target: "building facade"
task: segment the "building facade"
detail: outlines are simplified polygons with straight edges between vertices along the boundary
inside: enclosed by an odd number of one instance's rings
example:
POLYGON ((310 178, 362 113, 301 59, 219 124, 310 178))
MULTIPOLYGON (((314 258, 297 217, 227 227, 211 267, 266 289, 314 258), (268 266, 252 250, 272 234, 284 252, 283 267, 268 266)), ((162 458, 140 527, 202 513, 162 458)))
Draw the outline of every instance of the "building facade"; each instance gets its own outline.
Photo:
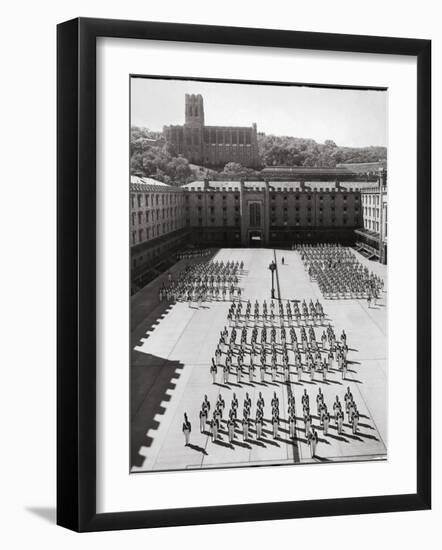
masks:
POLYGON ((142 287, 175 260, 175 252, 189 247, 291 247, 298 243, 339 242, 346 245, 355 246, 363 253, 384 263, 387 259, 387 172, 381 168, 376 182, 343 181, 312 181, 314 169, 310 171, 310 181, 196 181, 180 187, 174 187, 151 179, 132 176, 130 187, 130 227, 132 292, 142 287))
POLYGON ((351 182, 336 184, 336 182, 297 182, 239 181, 223 182, 205 180, 184 185, 186 226, 190 229, 194 239, 202 240, 213 245, 234 246, 290 246, 298 242, 327 242, 337 241, 353 245, 355 239, 354 230, 363 226, 361 203, 361 193, 358 185, 351 182))
POLYGON ((257 127, 255 123, 248 127, 214 126, 205 126, 205 120, 203 99, 200 94, 185 94, 185 125, 164 126, 163 130, 164 138, 177 155, 182 155, 192 163, 199 164, 216 168, 223 167, 230 162, 239 163, 245 167, 255 168, 259 167, 259 159, 257 137, 257 127))
POLYGON ((166 257, 179 248, 185 246, 187 231, 185 222, 184 195, 181 189, 147 178, 132 176, 130 186, 130 238, 131 260, 131 279, 133 288, 139 288, 150 280, 150 271, 166 257))
POLYGON ((356 231, 357 239, 357 247, 369 257, 378 259, 382 263, 387 264, 388 217, 387 196, 387 171, 382 167, 378 173, 378 181, 374 184, 363 186, 361 189, 361 198, 363 213, 363 227, 356 231))

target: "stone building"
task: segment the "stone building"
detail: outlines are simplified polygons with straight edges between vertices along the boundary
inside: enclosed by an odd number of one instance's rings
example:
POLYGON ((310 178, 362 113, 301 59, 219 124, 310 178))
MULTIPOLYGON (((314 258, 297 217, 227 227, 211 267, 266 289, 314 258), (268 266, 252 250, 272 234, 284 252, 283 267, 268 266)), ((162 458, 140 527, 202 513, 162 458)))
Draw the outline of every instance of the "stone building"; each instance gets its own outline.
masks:
POLYGON ((376 258, 382 263, 387 263, 388 214, 387 201, 387 171, 382 167, 379 172, 378 182, 374 184, 368 184, 361 187, 361 200, 363 216, 363 227, 355 231, 357 238, 357 248, 364 253, 370 258, 376 258))
POLYGON ((291 247, 297 243, 338 242, 356 247, 363 253, 386 264, 387 254, 387 229, 386 170, 381 168, 375 182, 315 180, 315 169, 310 169, 308 181, 195 181, 180 187, 175 187, 147 178, 132 177, 130 187, 130 225, 132 292, 143 286, 175 261, 175 252, 191 246, 200 248, 213 247, 291 247))
POLYGON ((246 167, 255 168, 259 167, 259 158, 257 138, 257 127, 255 123, 248 127, 214 126, 205 125, 204 107, 202 95, 186 94, 185 99, 185 125, 164 126, 163 132, 166 142, 173 147, 175 154, 182 155, 192 163, 218 168, 223 167, 229 162, 236 162, 246 167))
POLYGON ((191 230, 192 238, 212 245, 233 246, 290 246, 297 242, 327 242, 337 241, 353 245, 355 238, 354 230, 363 226, 360 189, 357 183, 347 182, 342 183, 330 182, 300 182, 236 181, 224 182, 207 180, 193 182, 182 187, 185 193, 185 210, 186 226, 191 230))
POLYGON ((149 271, 165 257, 178 248, 185 246, 187 231, 184 212, 184 195, 181 189, 163 183, 150 178, 132 176, 130 186, 130 234, 131 256, 131 280, 134 288, 143 286, 151 278, 149 271))

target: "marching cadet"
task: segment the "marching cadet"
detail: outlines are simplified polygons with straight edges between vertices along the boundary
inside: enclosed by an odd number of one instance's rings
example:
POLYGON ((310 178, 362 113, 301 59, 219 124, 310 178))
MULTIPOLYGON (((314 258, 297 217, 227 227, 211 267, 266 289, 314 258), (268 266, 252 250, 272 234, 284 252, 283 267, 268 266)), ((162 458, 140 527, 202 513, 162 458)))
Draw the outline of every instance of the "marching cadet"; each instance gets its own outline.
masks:
POLYGON ((225 400, 223 399, 221 394, 219 394, 216 407, 220 417, 222 419, 225 406, 225 400))
POLYGON ((338 395, 336 395, 336 399, 333 405, 333 412, 336 417, 336 415, 338 410, 341 410, 342 412, 342 406, 339 399, 338 395))
POLYGON ((231 418, 229 418, 227 424, 228 432, 229 442, 231 445, 234 439, 235 421, 231 418))
POLYGON ((323 331, 321 339, 322 347, 323 350, 325 350, 326 346, 327 338, 326 333, 327 332, 323 331))
POLYGON ((318 389, 318 393, 316 397, 317 411, 318 416, 320 414, 320 410, 321 404, 324 404, 324 396, 320 387, 318 389))
POLYGON ((359 418, 359 414, 356 408, 352 412, 351 422, 352 424, 352 432, 353 434, 357 434, 358 428, 359 418))
POLYGON ((235 392, 234 391, 232 398, 231 405, 232 409, 234 409, 236 411, 238 407, 238 400, 235 392))
POLYGON ((204 398, 202 405, 202 408, 206 409, 207 412, 209 412, 211 407, 207 396, 205 393, 204 398))
POLYGON ((327 412, 327 408, 323 414, 322 419, 323 431, 324 435, 328 435, 328 431, 330 422, 330 415, 328 411, 327 412))
POLYGON ((248 440, 249 434, 249 418, 246 416, 245 415, 242 421, 243 435, 243 440, 246 441, 248 440))
POLYGON ((220 425, 219 419, 218 418, 216 414, 214 414, 214 416, 211 422, 212 437, 212 441, 214 442, 216 441, 218 437, 218 433, 220 425))
POLYGON ((331 348, 328 354, 328 370, 330 371, 332 370, 333 362, 333 352, 331 348))
POLYGON ((276 362, 272 360, 271 371, 271 378, 272 382, 276 382, 275 381, 277 377, 277 369, 276 362))
POLYGON ((341 435, 342 433, 344 419, 344 415, 342 409, 338 409, 336 413, 335 418, 337 429, 338 434, 341 435))
POLYGON ((265 380, 265 359, 263 360, 259 366, 260 374, 260 381, 263 383, 265 380))
POLYGON ((304 416, 305 434, 308 436, 310 434, 311 430, 311 423, 312 421, 311 416, 307 411, 306 413, 305 411, 304 416))
POLYGON ((278 409, 279 409, 279 399, 276 394, 276 392, 275 390, 272 398, 271 403, 272 408, 274 407, 278 409))
POLYGON ((326 382, 327 380, 327 373, 328 369, 327 368, 327 363, 325 359, 324 358, 321 369, 322 373, 323 382, 326 382))
POLYGON ((302 406, 307 405, 308 408, 309 406, 309 396, 307 392, 307 389, 304 388, 304 390, 303 394, 301 398, 301 404, 304 405, 302 406))
POLYGON ((223 372, 224 384, 228 384, 229 380, 229 363, 226 359, 226 363, 223 368, 223 372))
POLYGON ((311 454, 311 458, 314 458, 316 454, 316 448, 318 440, 318 436, 317 431, 313 427, 311 433, 309 433, 308 440, 310 446, 311 454))
POLYGON ((184 413, 184 420, 182 428, 185 438, 185 446, 188 446, 189 444, 191 429, 191 424, 189 420, 188 419, 187 413, 184 413))
POLYGON ((236 371, 237 379, 237 383, 240 384, 241 382, 242 368, 241 363, 239 360, 236 371))
POLYGON ((355 403, 353 399, 352 400, 349 404, 348 411, 348 422, 351 423, 352 423, 352 418, 355 411, 356 413, 357 408, 355 403))
POLYGON ((200 421, 200 432, 203 433, 205 429, 205 427, 207 420, 208 416, 208 412, 206 408, 203 406, 200 411, 199 415, 200 421))
POLYGON ((265 405, 264 399, 261 392, 259 392, 259 395, 257 401, 257 405, 261 407, 263 409, 265 405))
POLYGON ((347 414, 351 402, 353 401, 353 396, 350 390, 350 388, 348 385, 347 390, 344 396, 345 407, 347 414))
POLYGON ((216 382, 217 368, 215 363, 212 357, 212 362, 210 368, 210 372, 212 376, 213 384, 217 383, 216 382))
POLYGON ((262 435, 263 425, 263 417, 261 412, 259 412, 258 414, 257 412, 255 424, 256 426, 256 436, 258 440, 261 439, 262 435))
POLYGON ((295 439, 296 435, 296 418, 295 413, 296 412, 292 411, 289 417, 289 435, 291 439, 295 439))
POLYGON ((218 344, 215 352, 215 356, 216 366, 218 367, 220 364, 222 352, 221 353, 220 345, 218 344))
POLYGON ((319 410, 318 414, 321 426, 323 423, 323 417, 326 411, 327 411, 327 407, 324 402, 321 402, 319 406, 319 410))
POLYGON ((279 416, 276 412, 272 417, 273 436, 274 439, 277 439, 278 437, 279 423, 279 416))
POLYGON ((347 362, 342 356, 341 367, 342 379, 345 380, 346 380, 347 376, 347 369, 348 367, 347 362))
POLYGON ((249 382, 252 383, 253 383, 255 367, 252 362, 249 367, 249 382))
POLYGON ((250 397, 248 393, 247 391, 244 400, 244 404, 247 405, 250 410, 252 402, 250 397))

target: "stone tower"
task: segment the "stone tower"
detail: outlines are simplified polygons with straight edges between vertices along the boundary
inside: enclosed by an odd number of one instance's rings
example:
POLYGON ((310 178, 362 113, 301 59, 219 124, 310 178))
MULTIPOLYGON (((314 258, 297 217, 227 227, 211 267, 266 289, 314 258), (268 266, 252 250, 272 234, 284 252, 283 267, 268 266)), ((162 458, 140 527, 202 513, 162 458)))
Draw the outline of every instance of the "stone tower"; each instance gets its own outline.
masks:
POLYGON ((185 94, 185 125, 189 127, 200 127, 204 126, 204 112, 203 99, 201 94, 185 94))

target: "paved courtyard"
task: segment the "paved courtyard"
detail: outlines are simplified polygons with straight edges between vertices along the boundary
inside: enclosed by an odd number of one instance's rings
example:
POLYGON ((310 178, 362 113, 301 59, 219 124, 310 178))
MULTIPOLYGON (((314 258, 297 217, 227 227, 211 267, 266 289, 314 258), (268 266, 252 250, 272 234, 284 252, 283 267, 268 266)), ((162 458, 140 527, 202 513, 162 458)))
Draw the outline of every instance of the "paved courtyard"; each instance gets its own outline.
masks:
MULTIPOLYGON (((289 438, 287 407, 288 389, 281 376, 273 383, 269 381, 250 383, 245 376, 239 385, 233 379, 225 386, 220 379, 213 385, 209 369, 222 330, 226 324, 230 302, 204 302, 201 308, 189 307, 187 303, 168 304, 159 301, 158 292, 167 275, 161 275, 133 297, 131 305, 132 326, 131 393, 131 472, 159 470, 302 463, 326 461, 381 459, 386 457, 387 433, 387 278, 386 266, 367 260, 356 252, 358 260, 383 278, 386 284, 379 303, 369 309, 366 300, 324 300, 315 282, 310 282, 298 252, 267 249, 222 249, 214 253, 215 260, 244 261, 244 270, 239 283, 243 290, 242 300, 270 300, 271 277, 268 267, 273 258, 277 261, 276 295, 282 300, 319 300, 323 305, 327 323, 331 323, 337 336, 345 329, 347 335, 349 368, 346 380, 342 380, 340 371, 332 370, 326 382, 303 378, 302 382, 290 382, 295 397, 297 424, 295 441, 289 438), (260 391, 268 408, 275 391, 279 399, 281 418, 280 438, 272 439, 269 414, 265 415, 264 437, 257 441, 255 436, 244 442, 238 425, 235 441, 230 446, 224 424, 217 442, 212 442, 210 434, 199 430, 199 413, 204 395, 213 404, 221 392, 228 409, 234 391, 241 406, 247 391, 252 401, 252 419, 257 398, 260 391), (338 436, 333 419, 327 436, 323 435, 316 412, 316 395, 320 386, 330 412, 337 395, 343 404, 348 385, 352 392, 360 414, 359 433, 353 434, 346 415, 342 434, 338 436), (301 396, 305 388, 309 392, 314 427, 318 430, 319 440, 315 458, 311 458, 302 420, 301 396), (190 445, 185 447, 182 429, 184 411, 188 414, 192 427, 190 445), (286 265, 281 265, 282 255, 286 265)), ((182 260, 171 271, 179 272, 185 266, 182 260)), ((319 340, 323 329, 317 326, 316 335, 319 340)))

